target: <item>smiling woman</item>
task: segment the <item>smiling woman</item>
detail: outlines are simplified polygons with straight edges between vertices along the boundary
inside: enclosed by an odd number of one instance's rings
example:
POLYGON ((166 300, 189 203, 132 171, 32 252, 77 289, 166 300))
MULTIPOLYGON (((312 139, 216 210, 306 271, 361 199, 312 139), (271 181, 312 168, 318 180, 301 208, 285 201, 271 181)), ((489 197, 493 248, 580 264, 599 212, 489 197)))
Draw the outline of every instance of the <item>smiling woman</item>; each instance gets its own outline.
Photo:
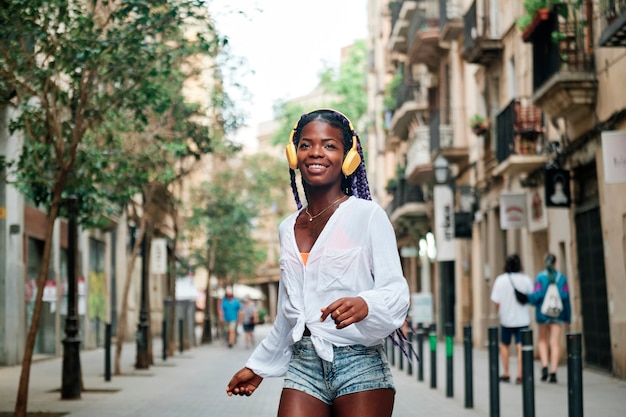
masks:
POLYGON ((269 335, 254 351, 243 368, 232 377, 226 390, 228 395, 252 395, 265 377, 284 377, 284 384, 277 416, 306 415, 348 417, 383 417, 392 415, 395 393, 394 383, 382 344, 383 339, 402 326, 406 319, 409 303, 409 290, 401 268, 394 232, 386 212, 371 200, 360 141, 349 119, 340 112, 330 109, 319 109, 303 115, 294 126, 286 151, 291 177, 291 185, 298 210, 283 221, 279 229, 281 247, 280 264, 281 268, 277 316, 269 335), (307 205, 303 207, 296 184, 295 170, 299 170, 307 205), (330 364, 335 371, 330 374, 324 371, 330 364))

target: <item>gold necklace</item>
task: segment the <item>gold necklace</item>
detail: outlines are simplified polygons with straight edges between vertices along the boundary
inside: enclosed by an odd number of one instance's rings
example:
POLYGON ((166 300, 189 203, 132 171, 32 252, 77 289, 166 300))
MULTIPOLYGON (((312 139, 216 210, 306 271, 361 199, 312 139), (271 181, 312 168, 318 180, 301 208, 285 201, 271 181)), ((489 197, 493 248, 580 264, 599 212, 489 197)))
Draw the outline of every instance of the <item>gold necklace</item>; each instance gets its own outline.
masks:
POLYGON ((342 195, 341 197, 334 201, 316 215, 312 216, 308 210, 308 206, 306 207, 305 212, 309 217, 309 222, 311 222, 315 219, 321 215, 327 210, 338 202, 346 197, 346 195, 342 195))

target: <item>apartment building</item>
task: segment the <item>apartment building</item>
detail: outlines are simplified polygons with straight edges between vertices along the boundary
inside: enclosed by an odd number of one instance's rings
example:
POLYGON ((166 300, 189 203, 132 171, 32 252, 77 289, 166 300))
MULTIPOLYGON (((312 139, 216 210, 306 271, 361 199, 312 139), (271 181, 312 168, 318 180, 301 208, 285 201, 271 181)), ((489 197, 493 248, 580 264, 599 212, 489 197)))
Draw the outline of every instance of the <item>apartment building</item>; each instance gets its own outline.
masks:
POLYGON ((407 278, 413 291, 431 293, 433 320, 441 333, 448 322, 460 340, 464 326, 472 325, 474 346, 486 346, 489 327, 499 325, 495 309, 489 298, 494 278, 503 271, 506 254, 519 253, 525 272, 533 276, 544 267, 543 258, 548 251, 557 255, 557 268, 568 277, 573 313, 570 331, 582 334, 585 365, 626 378, 626 310, 616 301, 626 296, 626 227, 626 97, 621 93, 626 67, 624 31, 626 23, 626 1, 565 1, 540 3, 544 10, 526 10, 522 2, 486 0, 431 0, 369 1, 369 27, 370 71, 368 83, 371 123, 368 159, 378 199, 385 202, 396 231, 407 278), (434 237, 438 255, 429 257, 419 250, 429 231, 434 237))

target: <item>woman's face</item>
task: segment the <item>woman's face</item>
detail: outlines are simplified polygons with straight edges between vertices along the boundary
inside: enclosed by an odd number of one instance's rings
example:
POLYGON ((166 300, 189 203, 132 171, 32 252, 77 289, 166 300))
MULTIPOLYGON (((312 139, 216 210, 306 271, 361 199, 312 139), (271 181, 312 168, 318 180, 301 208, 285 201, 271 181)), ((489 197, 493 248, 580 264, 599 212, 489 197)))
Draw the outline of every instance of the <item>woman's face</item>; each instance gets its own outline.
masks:
POLYGON ((326 187, 334 185, 341 187, 342 174, 341 167, 343 162, 344 152, 343 135, 341 130, 332 126, 325 122, 320 120, 313 120, 303 127, 297 147, 297 151, 298 167, 305 182, 311 186, 318 187, 326 187))

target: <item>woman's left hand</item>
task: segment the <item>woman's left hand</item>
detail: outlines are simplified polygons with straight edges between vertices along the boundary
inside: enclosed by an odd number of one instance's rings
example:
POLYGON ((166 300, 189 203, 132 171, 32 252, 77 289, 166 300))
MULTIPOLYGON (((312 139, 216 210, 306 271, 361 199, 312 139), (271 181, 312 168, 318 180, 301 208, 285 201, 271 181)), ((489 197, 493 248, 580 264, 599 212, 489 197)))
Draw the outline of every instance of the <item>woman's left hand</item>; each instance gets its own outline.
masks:
POLYGON ((344 328, 354 323, 356 323, 364 319, 368 314, 368 306, 364 299, 360 297, 345 297, 335 301, 326 307, 321 309, 322 314, 319 321, 325 321, 328 316, 335 322, 337 330, 338 329, 344 328))

